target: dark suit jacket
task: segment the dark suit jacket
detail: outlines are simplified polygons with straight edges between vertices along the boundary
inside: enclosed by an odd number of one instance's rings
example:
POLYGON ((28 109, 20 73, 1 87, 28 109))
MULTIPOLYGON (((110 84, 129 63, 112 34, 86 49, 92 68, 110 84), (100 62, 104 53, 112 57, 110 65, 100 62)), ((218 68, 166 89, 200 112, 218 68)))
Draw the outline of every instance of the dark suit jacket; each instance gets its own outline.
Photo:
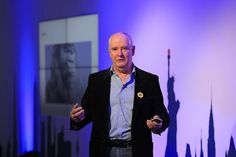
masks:
MULTIPOLYGON (((133 111, 131 127, 132 145, 133 157, 153 157, 153 145, 152 141, 151 132, 149 128, 147 127, 146 122, 147 119, 151 119, 155 115, 159 115, 163 120, 163 124, 162 128, 158 132, 159 135, 162 132, 168 127, 169 123, 169 117, 166 109, 163 103, 163 99, 159 83, 158 76, 148 73, 136 67, 135 80, 135 91, 133 111), (139 94, 142 93, 143 97, 139 94)), ((111 82, 110 68, 93 74, 89 76, 88 86, 82 100, 81 104, 85 111, 85 119, 78 123, 71 121, 71 129, 75 130, 79 130, 87 124, 93 122, 92 126, 92 130, 90 144, 90 157, 105 157, 105 142, 109 136, 108 134, 109 132, 108 126, 109 122, 109 111, 110 89, 110 80, 111 82)))

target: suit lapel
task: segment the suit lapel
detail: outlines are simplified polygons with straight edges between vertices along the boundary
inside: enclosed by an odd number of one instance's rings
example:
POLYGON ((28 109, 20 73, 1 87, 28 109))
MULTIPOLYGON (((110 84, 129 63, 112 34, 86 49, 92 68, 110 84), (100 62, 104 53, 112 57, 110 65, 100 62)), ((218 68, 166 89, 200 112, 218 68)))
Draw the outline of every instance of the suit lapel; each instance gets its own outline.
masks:
MULTIPOLYGON (((104 86, 102 90, 104 90, 104 103, 101 103, 105 105, 104 107, 105 111, 109 111, 110 97, 110 83, 111 79, 110 74, 110 70, 109 70, 105 73, 104 77, 104 81, 103 79, 104 82, 104 86)), ((108 113, 110 112, 105 112, 108 113)))
POLYGON ((143 104, 142 103, 142 99, 144 95, 144 81, 145 79, 143 75, 142 74, 141 70, 136 67, 135 67, 136 72, 135 77, 135 86, 134 101, 133 110, 132 123, 134 122, 137 117, 139 112, 140 112, 141 109, 143 104))
POLYGON ((101 109, 101 115, 99 116, 104 117, 105 123, 104 122, 105 126, 106 134, 105 136, 108 136, 108 126, 109 122, 110 106, 109 108, 110 104, 110 83, 111 79, 110 74, 110 69, 106 70, 103 77, 102 76, 103 80, 101 81, 102 83, 102 87, 101 87, 103 92, 101 92, 105 94, 101 95, 102 99, 102 104, 101 102, 102 108, 101 106, 102 111, 101 109))

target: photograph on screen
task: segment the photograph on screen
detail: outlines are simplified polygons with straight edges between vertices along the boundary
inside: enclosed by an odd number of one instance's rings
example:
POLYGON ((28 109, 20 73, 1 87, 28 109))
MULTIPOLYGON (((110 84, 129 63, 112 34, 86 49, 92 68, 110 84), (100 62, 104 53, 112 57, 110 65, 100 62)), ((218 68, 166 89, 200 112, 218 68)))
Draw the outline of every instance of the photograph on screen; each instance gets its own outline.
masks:
POLYGON ((84 81, 91 72, 91 67, 90 69, 91 61, 91 42, 85 41, 86 42, 68 43, 48 45, 45 46, 46 66, 46 103, 69 104, 77 102, 80 102, 82 94, 85 90, 84 81))
POLYGON ((40 22, 39 27, 39 49, 40 47, 39 60, 40 96, 40 106, 42 115, 49 115, 68 116, 70 110, 75 103, 81 104, 81 100, 87 86, 88 78, 90 74, 98 71, 98 17, 95 13, 90 15, 87 15, 75 17, 71 17, 40 22))

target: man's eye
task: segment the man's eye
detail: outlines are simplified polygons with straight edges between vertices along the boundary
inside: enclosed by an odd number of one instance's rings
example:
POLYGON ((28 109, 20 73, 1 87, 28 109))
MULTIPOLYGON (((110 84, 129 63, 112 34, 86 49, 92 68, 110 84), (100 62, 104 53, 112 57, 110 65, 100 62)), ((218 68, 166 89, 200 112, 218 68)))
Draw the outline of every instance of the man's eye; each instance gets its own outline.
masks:
POLYGON ((122 47, 122 50, 127 51, 129 50, 129 47, 122 47))
POLYGON ((116 48, 112 48, 112 51, 116 51, 118 49, 116 48))

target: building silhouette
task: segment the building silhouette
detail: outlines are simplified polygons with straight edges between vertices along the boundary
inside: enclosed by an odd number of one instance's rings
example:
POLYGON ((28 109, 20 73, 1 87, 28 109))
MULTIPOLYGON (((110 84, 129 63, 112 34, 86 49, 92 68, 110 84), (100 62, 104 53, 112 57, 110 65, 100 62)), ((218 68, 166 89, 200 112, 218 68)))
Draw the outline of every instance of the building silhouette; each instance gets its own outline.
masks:
POLYGON ((186 152, 185 157, 193 157, 191 155, 191 151, 190 146, 187 142, 186 147, 186 152))
POLYGON ((216 153, 215 148, 215 144, 214 129, 214 121, 213 117, 212 102, 212 95, 211 98, 211 107, 210 111, 209 124, 209 129, 208 134, 209 132, 208 139, 208 148, 207 146, 208 150, 207 148, 208 157, 215 157, 215 151, 216 153))
POLYGON ((200 147, 200 157, 204 157, 203 148, 202 142, 202 138, 201 136, 200 147))
POLYGON ((230 144, 228 152, 226 152, 225 157, 236 157, 236 151, 233 137, 231 136, 230 140, 230 144))

